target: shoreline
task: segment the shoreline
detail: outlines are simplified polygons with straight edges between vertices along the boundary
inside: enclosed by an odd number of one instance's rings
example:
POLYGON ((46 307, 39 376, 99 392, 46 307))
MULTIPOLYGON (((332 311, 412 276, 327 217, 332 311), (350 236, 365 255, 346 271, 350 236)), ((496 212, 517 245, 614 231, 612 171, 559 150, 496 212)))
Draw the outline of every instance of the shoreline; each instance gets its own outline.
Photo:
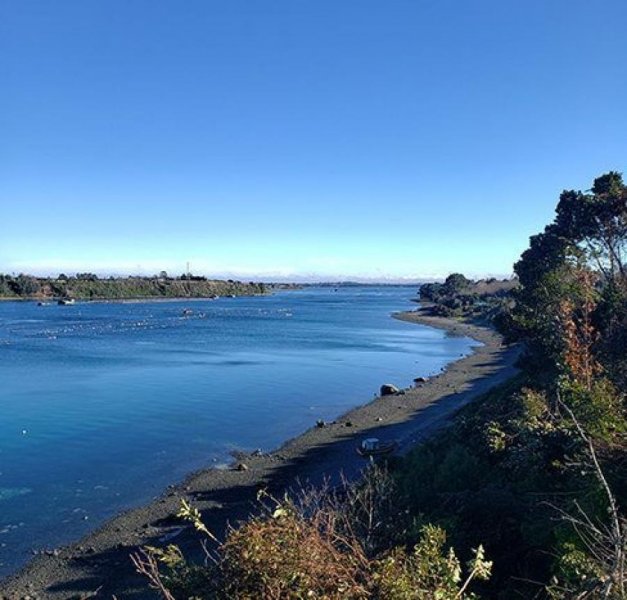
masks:
POLYGON ((264 489, 277 496, 301 482, 318 485, 328 479, 331 486, 339 481, 341 474, 350 479, 356 478, 367 463, 354 452, 361 438, 375 436, 385 440, 396 439, 399 444, 399 453, 403 454, 445 426, 459 409, 492 387, 505 381, 516 373, 514 363, 519 351, 517 347, 503 348, 500 337, 493 329, 460 321, 427 315, 420 310, 392 314, 400 320, 445 330, 452 335, 468 336, 482 343, 467 356, 447 365, 440 374, 415 387, 405 389, 403 394, 381 397, 356 407, 323 428, 313 427, 268 453, 257 455, 240 455, 235 459, 246 464, 246 470, 208 468, 191 474, 180 484, 168 487, 156 500, 120 514, 80 540, 63 547, 37 556, 21 569, 0 582, 0 597, 52 599, 83 598, 100 590, 97 597, 110 598, 114 593, 119 597, 154 598, 145 581, 134 573, 128 554, 143 545, 156 545, 167 542, 176 543, 189 555, 198 555, 200 548, 198 536, 189 527, 172 517, 178 510, 182 499, 187 499, 202 511, 205 524, 220 538, 228 524, 246 518, 255 508, 257 490, 264 489))

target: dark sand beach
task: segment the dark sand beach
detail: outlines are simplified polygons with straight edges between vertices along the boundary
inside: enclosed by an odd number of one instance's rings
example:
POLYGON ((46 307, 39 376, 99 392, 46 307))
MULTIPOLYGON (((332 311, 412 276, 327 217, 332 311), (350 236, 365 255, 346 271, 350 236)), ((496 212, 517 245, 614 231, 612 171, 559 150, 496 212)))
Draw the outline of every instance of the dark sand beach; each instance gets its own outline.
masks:
POLYGON ((205 524, 220 536, 228 523, 234 523, 255 511, 255 499, 260 488, 278 496, 298 483, 319 484, 328 479, 333 483, 338 481, 341 473, 348 478, 356 478, 366 463, 354 450, 365 436, 397 441, 401 455, 446 425, 457 410, 494 386, 514 376, 518 347, 503 347, 501 337, 489 328, 424 314, 419 310, 395 315, 398 319, 444 329, 452 335, 469 336, 483 343, 471 355, 451 364, 438 376, 396 395, 381 397, 352 410, 333 423, 321 428, 315 426, 271 453, 237 458, 247 466, 247 470, 225 469, 208 469, 192 474, 181 484, 169 487, 162 496, 149 504, 123 513, 80 541, 62 548, 40 553, 22 570, 0 583, 0 597, 10 599, 26 598, 39 599, 99 598, 140 599, 156 597, 147 588, 145 581, 135 574, 128 555, 143 544, 157 545, 169 540, 193 554, 199 550, 199 537, 173 516, 178 510, 182 499, 187 499, 202 511, 205 524))

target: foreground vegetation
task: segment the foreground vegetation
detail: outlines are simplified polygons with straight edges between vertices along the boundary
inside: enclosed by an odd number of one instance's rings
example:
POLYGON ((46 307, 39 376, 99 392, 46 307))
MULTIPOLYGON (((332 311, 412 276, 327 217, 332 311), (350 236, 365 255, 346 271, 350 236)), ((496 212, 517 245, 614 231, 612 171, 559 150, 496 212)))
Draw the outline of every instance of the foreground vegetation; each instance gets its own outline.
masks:
POLYGON ((450 429, 383 470, 374 467, 358 486, 349 486, 339 495, 323 491, 272 503, 269 509, 229 533, 224 541, 215 540, 192 507, 184 506, 180 516, 192 521, 217 546, 207 566, 189 565, 176 547, 148 548, 134 557, 137 568, 165 598, 305 598, 406 600, 480 598, 611 599, 627 598, 627 415, 625 393, 627 375, 627 189, 618 173, 609 173, 595 180, 591 192, 565 191, 559 199, 555 220, 534 238, 515 267, 517 282, 506 290, 480 295, 475 283, 455 274, 444 283, 422 289, 437 312, 461 318, 478 317, 492 319, 509 341, 524 344, 521 375, 462 411, 450 429))
MULTIPOLYGON (((367 598, 433 600, 473 599, 474 595, 465 592, 472 581, 488 579, 493 564, 485 558, 482 546, 474 550, 470 559, 464 565, 452 549, 446 547, 446 532, 434 524, 420 527, 415 543, 407 547, 394 542, 405 537, 407 532, 401 525, 411 523, 407 518, 399 518, 395 511, 396 481, 384 470, 374 466, 359 485, 346 484, 340 491, 308 490, 292 500, 265 498, 262 512, 239 528, 231 529, 226 539, 214 553, 207 551, 208 566, 190 565, 175 545, 161 549, 149 547, 132 557, 137 569, 166 600, 193 599, 240 599, 323 598, 331 600, 358 600, 367 598)), ((199 513, 185 503, 178 516, 191 522, 210 542, 218 542, 202 523, 199 513)))
POLYGON ((100 278, 92 273, 80 273, 72 277, 62 274, 55 278, 40 278, 23 274, 15 276, 0 274, 0 298, 21 299, 36 299, 69 298, 90 300, 155 298, 206 298, 215 296, 264 294, 266 290, 264 284, 252 282, 246 283, 230 280, 210 280, 205 277, 188 275, 173 278, 164 273, 158 276, 148 277, 100 278))

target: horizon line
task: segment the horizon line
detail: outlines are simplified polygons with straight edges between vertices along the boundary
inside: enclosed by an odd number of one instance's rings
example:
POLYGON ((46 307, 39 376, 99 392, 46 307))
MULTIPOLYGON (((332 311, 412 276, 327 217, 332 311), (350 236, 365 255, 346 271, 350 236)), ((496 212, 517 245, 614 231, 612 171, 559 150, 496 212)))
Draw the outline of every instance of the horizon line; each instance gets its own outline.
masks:
MULTIPOLYGON (((374 284, 400 284, 411 285, 443 280, 452 273, 461 272, 470 279, 476 280, 489 279, 508 280, 512 278, 514 274, 490 273, 464 273, 460 271, 452 271, 446 274, 416 275, 401 276, 397 275, 375 275, 303 273, 296 273, 258 272, 254 273, 234 272, 196 272, 190 271, 189 275, 215 280, 227 280, 250 281, 266 283, 339 284, 353 283, 374 284)), ((68 270, 56 269, 39 269, 35 268, 9 272, 0 269, 0 274, 9 275, 15 277, 21 275, 43 278, 55 278, 64 274, 69 277, 73 277, 80 273, 92 273, 100 279, 117 278, 158 278, 161 272, 139 272, 107 270, 83 270, 72 272, 68 270)), ((164 270, 169 278, 178 278, 188 273, 173 275, 164 270)))

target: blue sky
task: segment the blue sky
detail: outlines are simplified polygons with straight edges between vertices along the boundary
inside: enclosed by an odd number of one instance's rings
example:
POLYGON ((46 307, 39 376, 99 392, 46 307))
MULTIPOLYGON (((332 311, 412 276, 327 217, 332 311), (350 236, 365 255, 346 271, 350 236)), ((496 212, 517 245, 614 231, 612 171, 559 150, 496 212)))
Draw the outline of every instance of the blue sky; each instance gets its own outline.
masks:
POLYGON ((188 260, 196 272, 266 277, 439 277, 457 269, 472 275, 507 275, 531 235, 551 219, 557 197, 562 188, 588 188, 594 177, 610 169, 623 170, 627 161, 627 5, 624 1, 536 0, 526 1, 372 0, 188 0, 184 2, 145 0, 0 0, 0 271, 58 272, 90 269, 105 273, 182 272, 188 260))

